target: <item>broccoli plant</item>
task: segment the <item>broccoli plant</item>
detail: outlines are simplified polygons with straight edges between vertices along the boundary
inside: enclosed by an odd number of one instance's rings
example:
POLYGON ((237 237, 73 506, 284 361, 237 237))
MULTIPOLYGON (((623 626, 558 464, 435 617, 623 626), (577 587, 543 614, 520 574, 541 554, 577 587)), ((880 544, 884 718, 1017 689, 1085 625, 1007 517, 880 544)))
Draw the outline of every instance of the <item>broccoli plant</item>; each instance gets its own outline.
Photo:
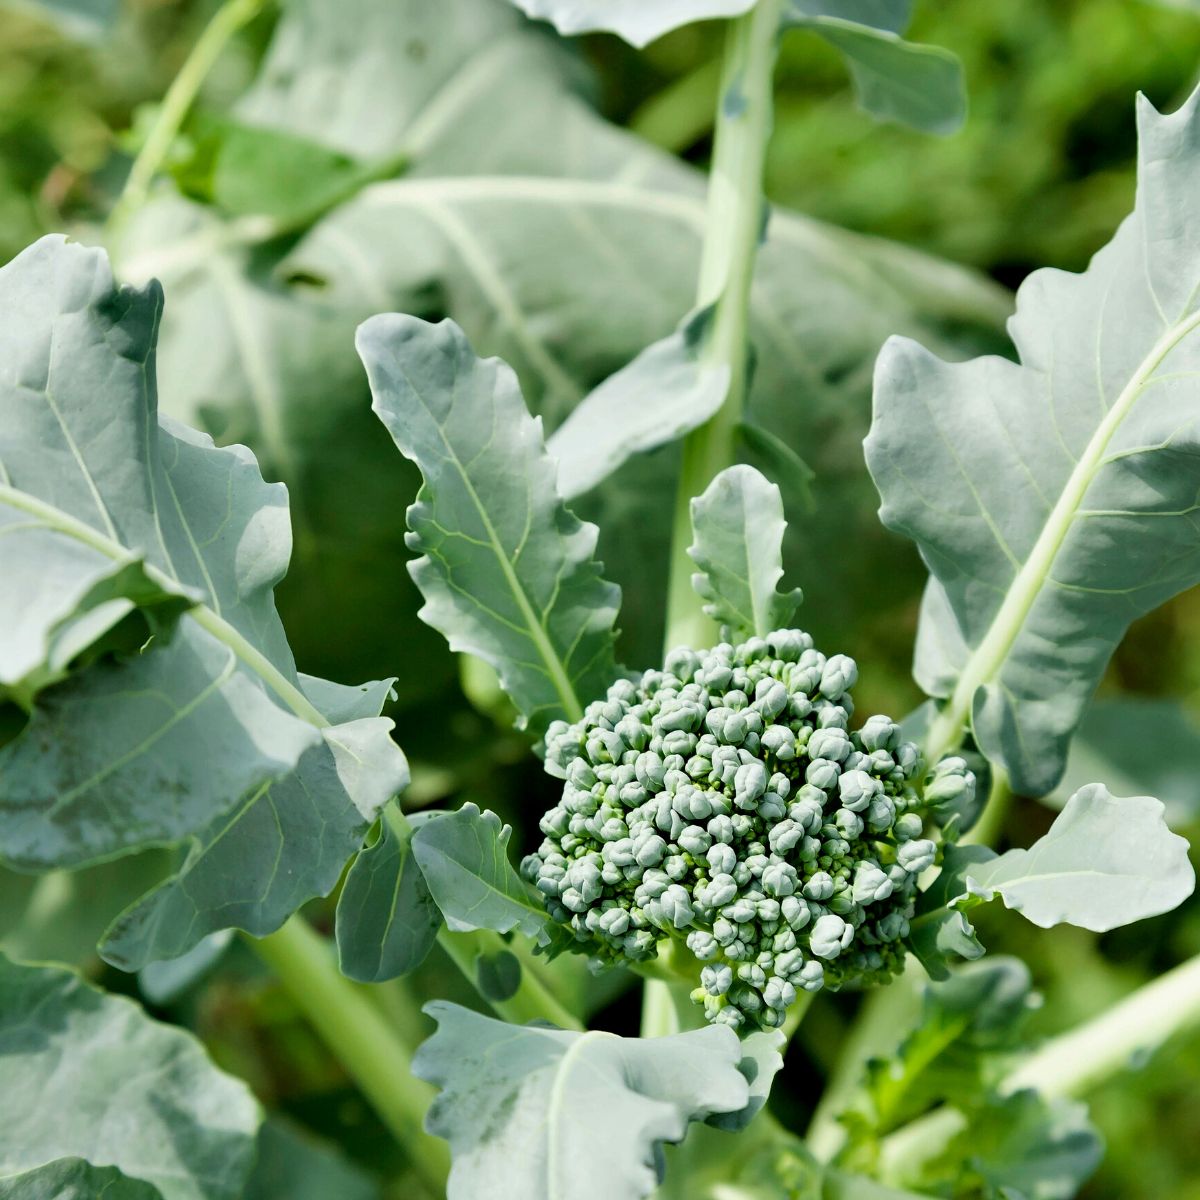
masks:
MULTIPOLYGON (((284 13, 260 75, 230 115, 184 126, 208 66, 259 4, 227 0, 175 80, 104 226, 41 239, 0 270, 0 879, 24 909, 0 956, 0 1196, 177 1200, 380 1195, 348 1162, 278 1120, 193 1037, 81 978, 36 920, 50 906, 84 909, 101 959, 162 1011, 227 963, 233 932, 284 990, 399 1147, 397 1195, 474 1200, 1068 1198, 1078 1194, 1103 1152, 1082 1096, 1200 1019, 1200 961, 1175 966, 1077 1027, 1038 1041, 1033 972, 1014 955, 985 956, 977 910, 994 899, 1032 924, 1103 932, 1176 909, 1193 892, 1194 870, 1161 802, 1094 778, 1057 793, 1094 691, 1131 622, 1200 580, 1196 473, 1200 91, 1171 116, 1139 107, 1140 183, 1134 211, 1083 275, 1038 271, 1021 287, 1008 328, 1016 357, 975 356, 1001 303, 984 284, 904 252, 860 246, 763 206, 777 40, 796 28, 840 51, 867 112, 938 134, 962 121, 962 84, 952 55, 905 40, 907 0, 517 0, 564 34, 606 29, 638 45, 699 17, 728 21, 707 200, 692 175, 570 105, 560 44, 501 0, 454 0, 462 30, 432 6, 355 3, 360 23, 314 0, 284 13), (840 272, 869 282, 843 298, 842 374, 878 350, 871 286, 919 294, 899 336, 878 352, 865 457, 885 529, 913 540, 928 570, 913 661, 926 702, 908 715, 856 706, 882 669, 867 652, 825 654, 803 627, 840 629, 839 582, 876 558, 873 593, 899 586, 850 486, 822 494, 822 422, 800 435, 824 331, 793 347, 775 309, 778 288, 814 312, 840 272), (365 596, 394 595, 373 681, 353 686, 301 672, 278 607, 310 619, 309 597, 284 591, 293 551, 307 591, 344 533, 320 525, 359 483, 380 497, 416 467, 405 517, 386 504, 338 548, 374 576, 365 596), (632 289, 643 252, 698 283, 650 333, 637 321, 589 347, 573 263, 537 254, 552 219, 632 289), (577 174, 530 168, 543 146, 513 148, 477 104, 497 52, 515 93, 558 97, 589 163, 577 174), (776 1096, 795 1079, 784 1057, 822 1002, 854 1026, 831 1041, 807 1128, 776 1096), (420 99, 375 139, 337 66, 374 37, 435 65, 396 84, 394 55, 364 54, 364 87, 420 99), (404 554, 424 622, 458 655, 471 706, 448 702, 402 599, 404 554), (1061 811, 1030 846, 1007 845, 1011 803, 1057 797, 1061 811), (619 206, 692 227, 639 225, 630 260, 589 222, 619 206), (439 140, 446 123, 471 111, 471 151, 499 165, 475 175, 439 140), (296 92, 310 53, 347 94, 296 92), (501 335, 518 367, 474 347, 501 335), (246 435, 288 491, 235 438, 247 406, 246 435), (461 74, 454 34, 483 56, 461 74), (366 387, 379 424, 360 441, 366 387), (516 804, 501 777, 526 761, 516 804), (451 315, 427 321, 430 290, 451 315), (625 595, 599 557, 620 561, 625 595)), ((363 612, 343 611, 357 659, 363 612)))

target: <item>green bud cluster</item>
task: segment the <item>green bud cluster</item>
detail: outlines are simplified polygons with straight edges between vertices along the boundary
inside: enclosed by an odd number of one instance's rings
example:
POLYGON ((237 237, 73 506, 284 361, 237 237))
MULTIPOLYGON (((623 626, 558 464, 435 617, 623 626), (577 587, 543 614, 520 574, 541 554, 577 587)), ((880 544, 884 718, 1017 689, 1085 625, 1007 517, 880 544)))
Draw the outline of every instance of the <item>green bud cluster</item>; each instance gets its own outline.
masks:
POLYGON ((975 785, 961 759, 946 759, 926 782, 920 752, 887 716, 873 716, 852 732, 854 660, 818 653, 806 632, 782 630, 737 646, 724 643, 703 654, 680 648, 669 655, 663 669, 619 681, 573 725, 555 721, 546 735, 546 770, 565 781, 561 799, 539 822, 545 841, 522 864, 522 873, 542 895, 550 916, 574 933, 573 947, 606 964, 641 963, 656 957, 663 942, 686 943, 701 978, 693 995, 711 1021, 750 1028, 779 1026, 798 991, 877 981, 901 968, 919 874, 934 863, 937 849, 926 828, 975 785), (918 785, 927 782, 938 798, 930 801, 918 785))

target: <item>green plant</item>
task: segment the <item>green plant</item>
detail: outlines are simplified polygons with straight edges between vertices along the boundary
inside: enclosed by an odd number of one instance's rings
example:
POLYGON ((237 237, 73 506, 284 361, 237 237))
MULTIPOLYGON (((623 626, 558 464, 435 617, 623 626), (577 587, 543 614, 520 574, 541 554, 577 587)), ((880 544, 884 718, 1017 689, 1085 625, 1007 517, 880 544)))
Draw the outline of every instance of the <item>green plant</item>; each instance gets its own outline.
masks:
MULTIPOLYGON (((98 953, 152 998, 176 996, 214 969, 238 929, 398 1143, 400 1194, 464 1197, 1073 1197, 1097 1165, 1101 1145, 1078 1096, 1200 1019, 1197 959, 1175 966, 1093 1019, 1036 1046, 1025 1025, 1035 1003, 1029 969, 1009 955, 986 959, 976 923, 995 898, 1037 926, 1106 931, 1176 909, 1193 891, 1186 841, 1167 828, 1163 803, 1081 778, 1033 846, 994 851, 1014 797, 1054 797, 1093 691, 1131 621, 1196 582, 1194 192, 1200 95, 1169 117, 1141 108, 1142 189, 1134 213, 1084 275, 1038 273, 1023 286, 1009 328, 1019 356, 950 363, 906 337, 879 353, 866 456, 886 527, 915 541, 928 568, 914 672, 929 701, 901 722, 854 709, 873 672, 791 626, 801 593, 777 590, 790 545, 820 630, 854 627, 853 582, 904 592, 863 512, 861 473, 823 491, 822 406, 853 389, 892 315, 949 354, 987 348, 1003 300, 981 283, 900 250, 861 244, 781 213, 762 215, 775 45, 788 24, 814 31, 845 54, 866 109, 936 131, 962 117, 957 70, 946 53, 904 42, 904 0, 731 0, 708 196, 688 171, 606 127, 574 100, 561 47, 496 0, 454 0, 470 21, 442 42, 445 14, 411 4, 412 76, 365 56, 363 97, 316 87, 363 40, 396 38, 395 7, 361 3, 366 30, 319 2, 285 14, 256 81, 231 112, 190 114, 210 64, 259 6, 233 0, 219 9, 156 116, 100 238, 135 286, 115 282, 108 252, 49 235, 0 268, 0 700, 0 857, 33 883, 22 927, 0 960, 0 1050, 10 1067, 0 1101, 0 1194, 198 1198, 349 1194, 364 1186, 347 1165, 280 1126, 192 1039, 58 967, 39 965, 37 913, 62 893, 103 924, 98 953), (302 629, 336 552, 354 602, 395 593, 404 543, 423 622, 463 656, 471 709, 432 671, 403 604, 378 645, 369 627, 346 660, 396 647, 399 676, 350 687, 299 671, 275 599, 294 552, 304 583, 288 604, 302 629), (817 992, 868 992, 806 1130, 766 1104, 817 992), (552 796, 515 814, 541 827, 519 874, 493 783, 510 746, 555 777, 552 796), (603 238, 620 228, 664 271, 700 254, 695 290, 605 313, 631 264, 603 238), (497 144, 488 55, 500 55, 509 107, 554 97, 534 118, 575 137, 571 172, 536 140, 497 144), (626 598, 599 561, 605 534, 567 501, 645 537, 620 557, 626 598), (600 988, 634 988, 641 975, 640 1038, 596 1008, 600 988), (780 311, 807 313, 803 343, 835 379, 810 380, 780 311), (298 910, 333 895, 335 949, 298 910), (387 130, 358 120, 385 85, 398 97, 387 130), (412 484, 394 450, 421 476, 402 532, 393 500, 412 484), (830 296, 807 296, 788 273, 799 262, 830 296), (517 361, 478 357, 464 324, 517 361), (416 777, 391 735, 421 750, 416 777), (407 975, 438 997, 421 1012, 407 975), (451 963, 471 991, 429 969, 451 963)), ((635 41, 716 10, 711 5, 540 2, 523 6, 569 30, 606 25, 635 41)))

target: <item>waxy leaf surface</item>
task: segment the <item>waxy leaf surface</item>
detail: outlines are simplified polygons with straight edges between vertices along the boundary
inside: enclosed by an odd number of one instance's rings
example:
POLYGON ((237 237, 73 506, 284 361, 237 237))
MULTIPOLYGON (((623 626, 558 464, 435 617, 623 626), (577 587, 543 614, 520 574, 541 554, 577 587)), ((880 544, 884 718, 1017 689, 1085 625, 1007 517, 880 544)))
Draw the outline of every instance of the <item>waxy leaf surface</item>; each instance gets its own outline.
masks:
POLYGON ((556 492, 556 466, 545 450, 540 421, 528 414, 515 374, 502 361, 478 359, 461 330, 450 320, 434 325, 401 314, 374 317, 361 327, 356 341, 370 380, 376 410, 402 453, 420 467, 425 484, 408 513, 410 547, 422 554, 409 568, 426 601, 420 616, 446 636, 452 649, 474 654, 492 665, 521 716, 521 723, 541 732, 553 718, 578 719, 586 702, 603 695, 616 673, 613 650, 619 590, 602 578, 594 555, 598 531, 569 512, 556 492))
POLYGON ((628 1200, 648 1196, 658 1183, 657 1146, 683 1139, 690 1122, 744 1109, 750 1099, 748 1084, 737 1066, 743 1054, 734 1032, 723 1025, 654 1039, 622 1038, 599 1032, 578 1033, 537 1026, 515 1027, 445 1002, 433 1002, 425 1009, 438 1023, 438 1032, 419 1049, 413 1071, 442 1090, 429 1111, 428 1130, 450 1141, 452 1161, 448 1200, 472 1200, 485 1195, 497 1200, 628 1200))
MULTIPOLYGON (((239 1200, 254 1159, 254 1144, 260 1118, 258 1106, 246 1086, 216 1069, 192 1035, 151 1020, 130 1000, 102 994, 69 970, 18 965, 0 954, 0 1063, 4 1086, 0 1091, 0 1177, 32 1173, 40 1188, 46 1181, 36 1173, 60 1159, 76 1158, 99 1167, 115 1167, 125 1175, 153 1186, 149 1194, 167 1200, 239 1200)), ((87 1172, 60 1164, 53 1170, 79 1187, 87 1172)), ((122 1200, 143 1200, 141 1191, 117 1191, 122 1200)))
POLYGON ((875 419, 866 446, 869 466, 883 497, 881 516, 886 525, 915 539, 933 575, 922 614, 917 657, 918 680, 930 694, 949 701, 931 736, 934 756, 953 742, 967 719, 984 754, 1006 768, 1016 791, 1035 796, 1051 791, 1063 772, 1067 744, 1110 656, 1131 622, 1200 579, 1200 520, 1197 505, 1200 336, 1200 244, 1196 238, 1200 176, 1200 105, 1195 95, 1175 114, 1163 117, 1141 100, 1138 196, 1134 212, 1082 275, 1039 270, 1023 283, 1010 329, 1021 363, 993 357, 949 365, 904 338, 888 342, 876 372, 875 419))
POLYGON ((729 629, 732 641, 739 642, 754 636, 762 637, 788 625, 803 596, 798 588, 781 594, 776 587, 783 574, 782 547, 786 526, 780 489, 752 467, 739 465, 720 472, 702 495, 691 502, 694 543, 687 551, 701 571, 693 577, 693 585, 704 602, 705 612, 720 625, 729 629))
POLYGON ((336 908, 336 934, 340 968, 346 976, 364 982, 378 982, 407 974, 421 965, 435 941, 444 921, 412 848, 412 833, 428 821, 439 819, 444 814, 420 813, 406 817, 411 830, 399 831, 385 813, 377 840, 359 853, 348 872, 336 908))
POLYGON ((1008 906, 1043 928, 1066 923, 1101 932, 1171 910, 1190 895, 1196 883, 1186 840, 1167 829, 1162 802, 1150 797, 1115 798, 1102 784, 1090 784, 1074 793, 1047 833, 1028 849, 1015 849, 966 870, 967 891, 986 900, 997 896, 1008 906))

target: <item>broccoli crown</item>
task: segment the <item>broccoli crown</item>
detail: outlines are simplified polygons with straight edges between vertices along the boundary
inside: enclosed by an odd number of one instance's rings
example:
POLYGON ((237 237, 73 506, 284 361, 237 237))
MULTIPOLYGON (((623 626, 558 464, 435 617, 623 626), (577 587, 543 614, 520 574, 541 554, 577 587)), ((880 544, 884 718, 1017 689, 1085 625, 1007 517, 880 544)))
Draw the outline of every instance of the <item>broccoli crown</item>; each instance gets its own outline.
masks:
POLYGON ((523 873, 542 895, 550 916, 574 932, 573 947, 605 963, 639 963, 656 957, 663 942, 684 942, 697 964, 700 985, 692 994, 710 1020, 750 1028, 779 1026, 798 991, 886 978, 901 966, 920 873, 935 862, 936 844, 926 834, 928 822, 959 803, 975 783, 961 759, 946 759, 926 782, 920 752, 887 716, 872 716, 856 731, 849 731, 856 664, 843 654, 825 658, 804 631, 781 630, 736 646, 724 643, 700 654, 683 648, 668 655, 664 668, 619 681, 573 725, 555 721, 546 736, 546 770, 565 781, 561 799, 540 821, 544 842, 522 864, 523 873))

